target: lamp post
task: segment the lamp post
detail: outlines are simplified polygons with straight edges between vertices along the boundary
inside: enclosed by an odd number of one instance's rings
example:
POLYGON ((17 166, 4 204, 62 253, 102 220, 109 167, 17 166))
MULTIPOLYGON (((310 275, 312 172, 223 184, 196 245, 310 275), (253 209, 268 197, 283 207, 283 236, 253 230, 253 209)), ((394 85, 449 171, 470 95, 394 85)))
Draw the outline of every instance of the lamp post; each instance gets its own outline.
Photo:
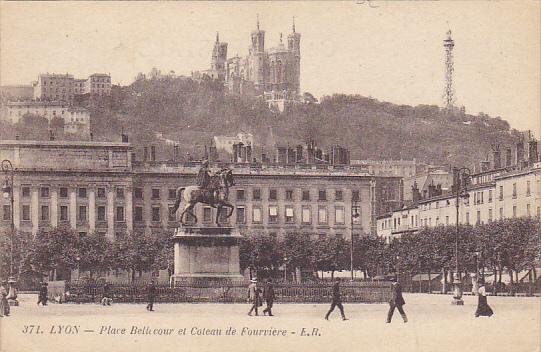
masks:
POLYGON ((459 205, 461 197, 467 199, 470 197, 466 190, 467 186, 467 182, 470 175, 471 175, 471 171, 467 167, 457 168, 456 167, 453 169, 454 173, 455 182, 456 200, 456 222, 455 245, 455 276, 453 282, 454 288, 454 292, 452 304, 455 305, 462 305, 465 303, 462 299, 462 290, 460 277, 459 270, 458 249, 459 229, 459 205))
POLYGON ((400 280, 400 270, 399 266, 400 262, 400 256, 398 255, 396 255, 396 282, 398 283, 400 280))
POLYGON ((355 280, 354 279, 354 237, 353 230, 354 220, 358 218, 360 215, 358 211, 357 203, 357 199, 353 199, 352 201, 351 212, 351 236, 350 255, 350 259, 351 267, 350 265, 351 273, 351 281, 355 280))
POLYGON ((476 261, 476 268, 475 279, 474 294, 477 295, 478 295, 479 282, 479 257, 480 253, 479 251, 475 251, 474 253, 476 261))
POLYGON ((288 258, 286 257, 284 257, 284 282, 288 281, 287 280, 287 262, 288 258))
POLYGON ((16 282, 14 275, 13 264, 13 251, 15 227, 14 224, 14 177, 13 166, 10 160, 4 159, 6 160, 2 160, 0 166, 2 171, 5 175, 5 181, 2 187, 2 191, 4 199, 9 199, 10 203, 10 276, 8 280, 9 286, 9 292, 6 298, 11 301, 10 304, 17 305, 17 298, 15 286, 16 282))

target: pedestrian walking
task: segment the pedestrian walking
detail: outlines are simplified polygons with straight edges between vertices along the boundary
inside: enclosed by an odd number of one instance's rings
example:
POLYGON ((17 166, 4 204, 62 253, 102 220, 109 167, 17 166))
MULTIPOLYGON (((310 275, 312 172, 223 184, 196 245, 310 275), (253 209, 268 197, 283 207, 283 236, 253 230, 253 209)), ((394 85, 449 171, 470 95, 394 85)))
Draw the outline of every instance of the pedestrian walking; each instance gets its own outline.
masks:
POLYGON ((41 302, 43 306, 46 306, 47 305, 48 295, 48 287, 47 289, 48 284, 46 282, 42 282, 41 285, 38 297, 38 303, 37 301, 38 306, 41 302))
POLYGON ((348 320, 345 316, 344 310, 341 299, 340 288, 340 278, 336 278, 332 288, 332 301, 331 306, 329 310, 325 316, 325 319, 328 320, 329 316, 333 310, 337 307, 339 308, 341 314, 342 320, 348 320))
POLYGON ((2 280, 0 287, 0 317, 5 316, 9 316, 10 314, 10 308, 9 303, 7 299, 8 291, 6 287, 7 287, 7 282, 6 280, 2 280))
POLYGON ((147 289, 148 297, 148 303, 146 309, 149 311, 154 311, 153 308, 154 303, 155 301, 156 291, 157 291, 154 280, 151 280, 150 284, 149 284, 147 289))
POLYGON ((484 279, 482 277, 479 282, 478 297, 478 302, 477 309, 475 313, 475 317, 483 316, 487 316, 489 317, 493 315, 494 314, 492 309, 491 308, 488 304, 487 299, 487 295, 485 287, 484 279))
POLYGON ((107 283, 105 283, 103 287, 103 291, 102 300, 101 302, 103 306, 110 306, 112 302, 112 299, 110 293, 110 285, 107 283))
POLYGON ((392 295, 388 305, 390 305, 387 317, 387 323, 391 323, 391 321, 395 308, 397 308, 403 319, 404 323, 407 323, 408 321, 406 314, 403 309, 403 305, 405 305, 404 299, 402 295, 402 289, 396 278, 393 281, 391 288, 392 295))
POLYGON ((263 298, 265 299, 266 303, 266 307, 263 311, 264 315, 268 314, 269 316, 273 316, 272 311, 273 303, 275 296, 274 288, 273 285, 272 280, 273 279, 269 278, 264 288, 263 293, 263 298))
POLYGON ((260 296, 261 292, 261 290, 257 285, 257 279, 253 278, 250 283, 248 287, 248 292, 249 300, 252 304, 252 306, 249 312, 248 313, 249 316, 252 316, 252 312, 255 311, 255 315, 258 316, 258 307, 262 305, 260 296))

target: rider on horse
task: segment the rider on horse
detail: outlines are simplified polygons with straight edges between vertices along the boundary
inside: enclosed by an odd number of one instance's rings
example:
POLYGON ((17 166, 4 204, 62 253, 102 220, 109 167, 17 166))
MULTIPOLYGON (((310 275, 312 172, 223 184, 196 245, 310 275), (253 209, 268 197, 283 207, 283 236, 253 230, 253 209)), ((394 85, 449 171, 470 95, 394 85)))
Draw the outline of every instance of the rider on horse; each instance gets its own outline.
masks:
POLYGON ((215 200, 216 187, 210 182, 212 181, 209 168, 208 169, 209 163, 206 159, 202 161, 202 165, 198 173, 197 178, 197 184, 200 188, 202 193, 210 199, 213 204, 215 200))

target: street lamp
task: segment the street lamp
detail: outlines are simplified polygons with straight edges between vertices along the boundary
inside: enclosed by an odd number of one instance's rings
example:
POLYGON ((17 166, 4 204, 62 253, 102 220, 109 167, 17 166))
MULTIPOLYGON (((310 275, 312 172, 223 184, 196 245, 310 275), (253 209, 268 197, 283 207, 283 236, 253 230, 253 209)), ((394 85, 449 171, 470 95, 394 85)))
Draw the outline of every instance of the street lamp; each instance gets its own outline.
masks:
POLYGON ((13 246, 15 229, 14 222, 14 177, 13 166, 10 160, 4 159, 6 160, 2 160, 0 166, 2 171, 5 175, 5 181, 2 187, 2 192, 4 199, 9 199, 10 201, 10 247, 10 276, 8 280, 9 286, 9 292, 6 298, 14 302, 11 304, 16 304, 16 292, 15 285, 16 281, 14 277, 13 266, 13 246))
POLYGON ((479 259, 480 253, 479 251, 475 251, 474 253, 476 261, 476 268, 475 279, 474 294, 477 295, 478 295, 479 283, 479 259))
POLYGON ((398 255, 396 255, 396 281, 398 284, 400 277, 400 270, 399 266, 400 262, 400 256, 398 255))
POLYGON ((467 183, 471 173, 470 169, 465 167, 459 168, 453 168, 455 181, 456 201, 456 222, 455 245, 455 276, 453 282, 454 288, 454 292, 452 304, 455 305, 462 305, 465 303, 462 299, 462 290, 460 276, 459 272, 458 249, 459 227, 459 206, 460 198, 468 199, 469 195, 467 192, 467 183))
POLYGON ((351 267, 350 265, 351 273, 351 281, 355 280, 354 279, 354 237, 353 230, 354 220, 358 218, 360 216, 357 205, 357 199, 352 199, 351 214, 351 236, 350 255, 350 259, 351 267))
POLYGON ((284 256, 284 282, 288 281, 287 280, 287 262, 288 258, 284 256))

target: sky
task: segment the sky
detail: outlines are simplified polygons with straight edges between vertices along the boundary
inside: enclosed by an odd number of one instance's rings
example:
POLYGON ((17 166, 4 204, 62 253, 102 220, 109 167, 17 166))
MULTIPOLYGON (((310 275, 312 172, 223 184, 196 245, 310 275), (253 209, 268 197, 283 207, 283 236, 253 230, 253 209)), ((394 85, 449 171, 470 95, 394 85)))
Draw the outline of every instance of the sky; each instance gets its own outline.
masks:
POLYGON ((456 105, 465 107, 467 113, 476 114, 480 112, 502 117, 519 130, 532 130, 537 137, 541 136, 541 59, 541 1, 424 1, 408 2, 363 0, 334 2, 36 2, 0 2, 0 84, 27 84, 37 79, 38 73, 69 73, 81 78, 96 72, 111 74, 113 83, 130 84, 138 72, 149 72, 153 66, 166 73, 173 69, 177 74, 190 75, 191 71, 209 69, 213 42, 218 31, 221 41, 228 42, 228 55, 246 56, 250 42, 250 32, 255 29, 257 16, 261 28, 266 31, 265 46, 272 47, 278 45, 281 32, 286 39, 295 16, 296 31, 301 33, 301 89, 318 97, 335 93, 358 94, 399 104, 443 104, 444 74, 444 51, 442 42, 449 28, 455 41, 454 57, 456 105))

